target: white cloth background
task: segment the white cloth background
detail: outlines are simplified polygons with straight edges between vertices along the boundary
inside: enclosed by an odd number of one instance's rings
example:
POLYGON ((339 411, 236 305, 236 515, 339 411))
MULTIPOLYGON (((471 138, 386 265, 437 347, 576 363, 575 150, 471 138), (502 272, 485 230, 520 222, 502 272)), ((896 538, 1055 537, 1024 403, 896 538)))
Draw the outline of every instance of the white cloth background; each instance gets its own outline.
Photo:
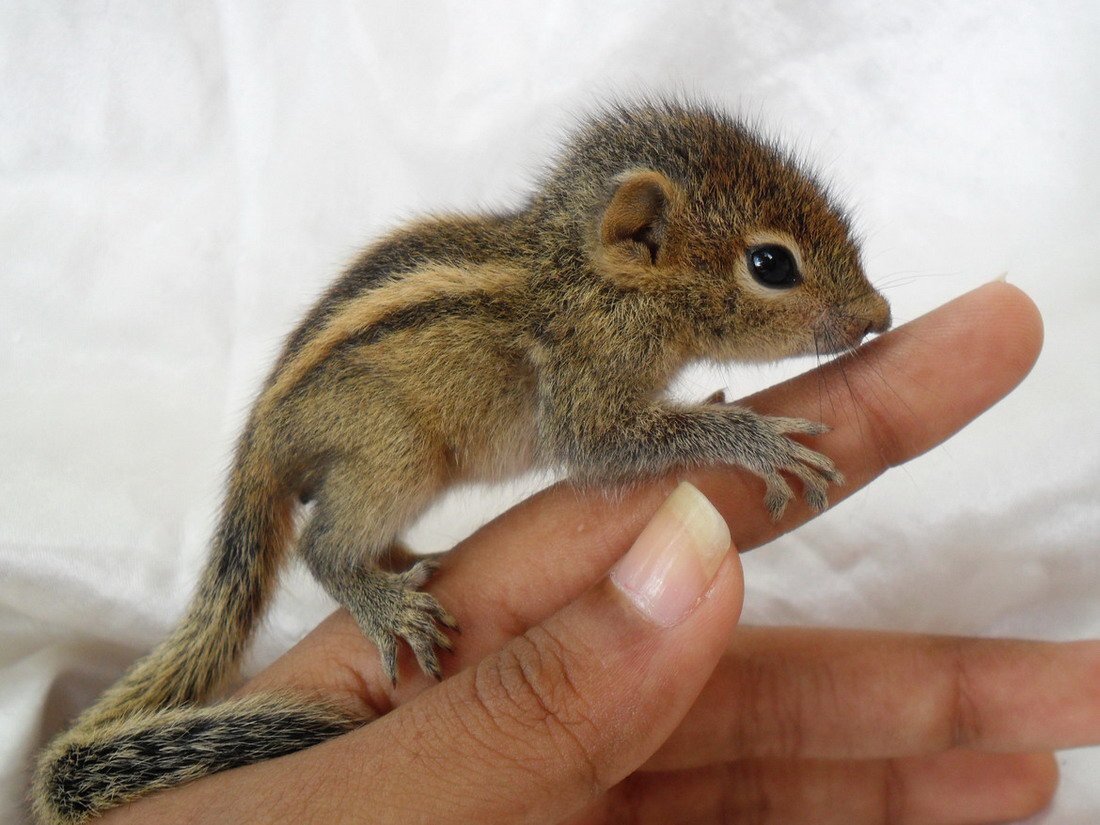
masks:
MULTIPOLYGON (((1100 636, 1100 450, 1098 357, 1100 168, 1095 126, 1100 122, 1100 6, 1091 2, 707 2, 375 3, 238 0, 72 3, 15 0, 0 7, 0 820, 21 822, 27 760, 37 746, 164 633, 181 610, 202 561, 231 441, 282 336, 359 245, 418 210, 515 205, 572 113, 611 92, 689 90, 758 118, 807 153, 856 207, 871 276, 902 282, 887 292, 901 321, 1003 273, 1033 295, 1047 318, 1047 347, 1034 373, 1014 395, 948 444, 887 477, 806 528, 747 557, 747 620, 1064 639, 1100 636)), ((532 480, 498 489, 457 492, 432 511, 409 538, 422 549, 442 549, 540 483, 532 480)), ((291 571, 253 657, 252 667, 287 647, 333 607, 299 570, 291 571)), ((1062 788, 1042 823, 1095 823, 1100 815, 1100 750, 1064 753, 1062 788)), ((692 371, 677 389, 698 398, 723 385, 738 396, 807 367, 789 363, 770 368, 692 371)))

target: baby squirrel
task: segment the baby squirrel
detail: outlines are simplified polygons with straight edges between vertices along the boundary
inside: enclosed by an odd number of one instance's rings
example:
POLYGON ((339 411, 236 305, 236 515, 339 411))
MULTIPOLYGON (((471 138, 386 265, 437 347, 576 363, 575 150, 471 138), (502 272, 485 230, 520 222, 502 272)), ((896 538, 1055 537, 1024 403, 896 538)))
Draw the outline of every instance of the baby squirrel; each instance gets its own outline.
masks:
POLYGON ((582 484, 610 486, 691 466, 734 464, 763 478, 770 514, 778 520, 793 492, 781 473, 796 477, 813 509, 827 507, 826 486, 842 479, 830 460, 787 436, 822 434, 825 426, 800 419, 762 416, 746 408, 718 403, 679 404, 660 397, 675 373, 691 361, 762 361, 800 354, 842 352, 891 324, 889 306, 867 281, 845 215, 797 163, 734 119, 702 106, 660 101, 608 107, 580 128, 526 205, 513 213, 428 218, 394 232, 367 249, 319 301, 289 338, 250 415, 239 443, 209 561, 181 625, 49 746, 39 760, 33 790, 35 810, 43 823, 76 823, 155 789, 302 749, 364 723, 305 698, 262 696, 199 708, 230 676, 271 595, 280 569, 294 541, 293 514, 299 502, 313 501, 312 512, 297 541, 297 551, 322 586, 347 609, 380 650, 384 671, 396 681, 399 639, 406 641, 423 671, 440 678, 437 648, 449 649, 454 620, 434 597, 419 590, 434 569, 425 559, 398 573, 381 567, 403 531, 441 491, 458 481, 500 479, 534 467, 556 468, 582 484))

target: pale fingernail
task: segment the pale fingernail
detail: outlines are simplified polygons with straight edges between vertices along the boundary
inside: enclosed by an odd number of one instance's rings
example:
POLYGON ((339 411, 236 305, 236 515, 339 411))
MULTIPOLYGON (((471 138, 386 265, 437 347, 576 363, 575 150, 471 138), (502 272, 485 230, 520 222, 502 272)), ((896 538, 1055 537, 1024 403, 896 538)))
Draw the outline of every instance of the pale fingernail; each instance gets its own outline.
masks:
POLYGON ((611 580, 650 621, 662 626, 675 625, 689 614, 705 592, 731 545, 730 533, 724 519, 704 495, 690 483, 682 482, 656 512, 630 549, 611 571, 611 580))

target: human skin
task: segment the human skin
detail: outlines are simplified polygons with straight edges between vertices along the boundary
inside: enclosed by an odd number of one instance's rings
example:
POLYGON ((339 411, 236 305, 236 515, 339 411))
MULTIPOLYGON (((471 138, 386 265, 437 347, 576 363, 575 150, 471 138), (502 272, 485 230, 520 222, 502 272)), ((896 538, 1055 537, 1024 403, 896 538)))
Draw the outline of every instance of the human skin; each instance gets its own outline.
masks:
MULTIPOLYGON (((369 823, 600 823, 735 822, 758 823, 959 823, 1005 821, 1031 814, 1049 801, 1058 780, 1052 750, 1100 742, 1100 644, 985 640, 838 630, 737 627, 744 585, 736 552, 703 577, 692 551, 709 519, 700 504, 670 533, 667 507, 656 528, 642 529, 683 477, 719 510, 738 551, 758 546, 812 517, 804 503, 794 503, 778 525, 766 516, 757 479, 728 469, 713 467, 647 483, 614 498, 558 484, 513 508, 448 553, 430 588, 464 628, 438 685, 405 660, 397 689, 382 676, 376 652, 346 612, 338 611, 239 692, 294 690, 322 696, 376 721, 308 751, 212 776, 109 813, 103 822, 369 823), (654 529, 672 564, 674 617, 638 597, 638 558, 654 551, 654 529)), ((824 419, 834 430, 813 443, 837 462, 847 479, 836 500, 945 439, 1010 391, 1028 372, 1041 347, 1042 327, 1035 305, 1014 286, 989 284, 869 343, 856 358, 824 366, 745 401, 758 412, 824 419)))

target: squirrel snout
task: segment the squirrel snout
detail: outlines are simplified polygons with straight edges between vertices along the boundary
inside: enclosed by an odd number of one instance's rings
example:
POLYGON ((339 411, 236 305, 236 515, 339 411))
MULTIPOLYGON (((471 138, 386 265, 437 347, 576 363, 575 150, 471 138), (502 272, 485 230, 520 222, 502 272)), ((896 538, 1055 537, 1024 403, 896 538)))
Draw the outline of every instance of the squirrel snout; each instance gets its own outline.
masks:
POLYGON ((888 309, 885 315, 867 320, 859 337, 861 339, 872 333, 883 333, 890 329, 892 323, 889 311, 888 309))
POLYGON ((817 353, 839 353, 855 348, 871 333, 883 333, 891 327, 892 319, 889 305, 879 294, 873 293, 869 298, 853 306, 835 307, 823 314, 815 328, 815 345, 817 353))
POLYGON ((866 336, 872 333, 882 333, 888 331, 892 324, 892 319, 890 306, 882 296, 875 292, 861 305, 856 313, 848 316, 849 323, 845 331, 850 339, 852 346, 858 345, 866 336))
POLYGON ((884 298, 875 293, 867 315, 868 321, 862 337, 872 333, 882 333, 888 331, 892 324, 892 317, 890 307, 884 298))
POLYGON ((853 334, 853 345, 856 345, 871 333, 883 333, 890 329, 892 322, 890 307, 883 298, 876 295, 873 303, 866 315, 857 322, 856 329, 852 330, 853 334))

